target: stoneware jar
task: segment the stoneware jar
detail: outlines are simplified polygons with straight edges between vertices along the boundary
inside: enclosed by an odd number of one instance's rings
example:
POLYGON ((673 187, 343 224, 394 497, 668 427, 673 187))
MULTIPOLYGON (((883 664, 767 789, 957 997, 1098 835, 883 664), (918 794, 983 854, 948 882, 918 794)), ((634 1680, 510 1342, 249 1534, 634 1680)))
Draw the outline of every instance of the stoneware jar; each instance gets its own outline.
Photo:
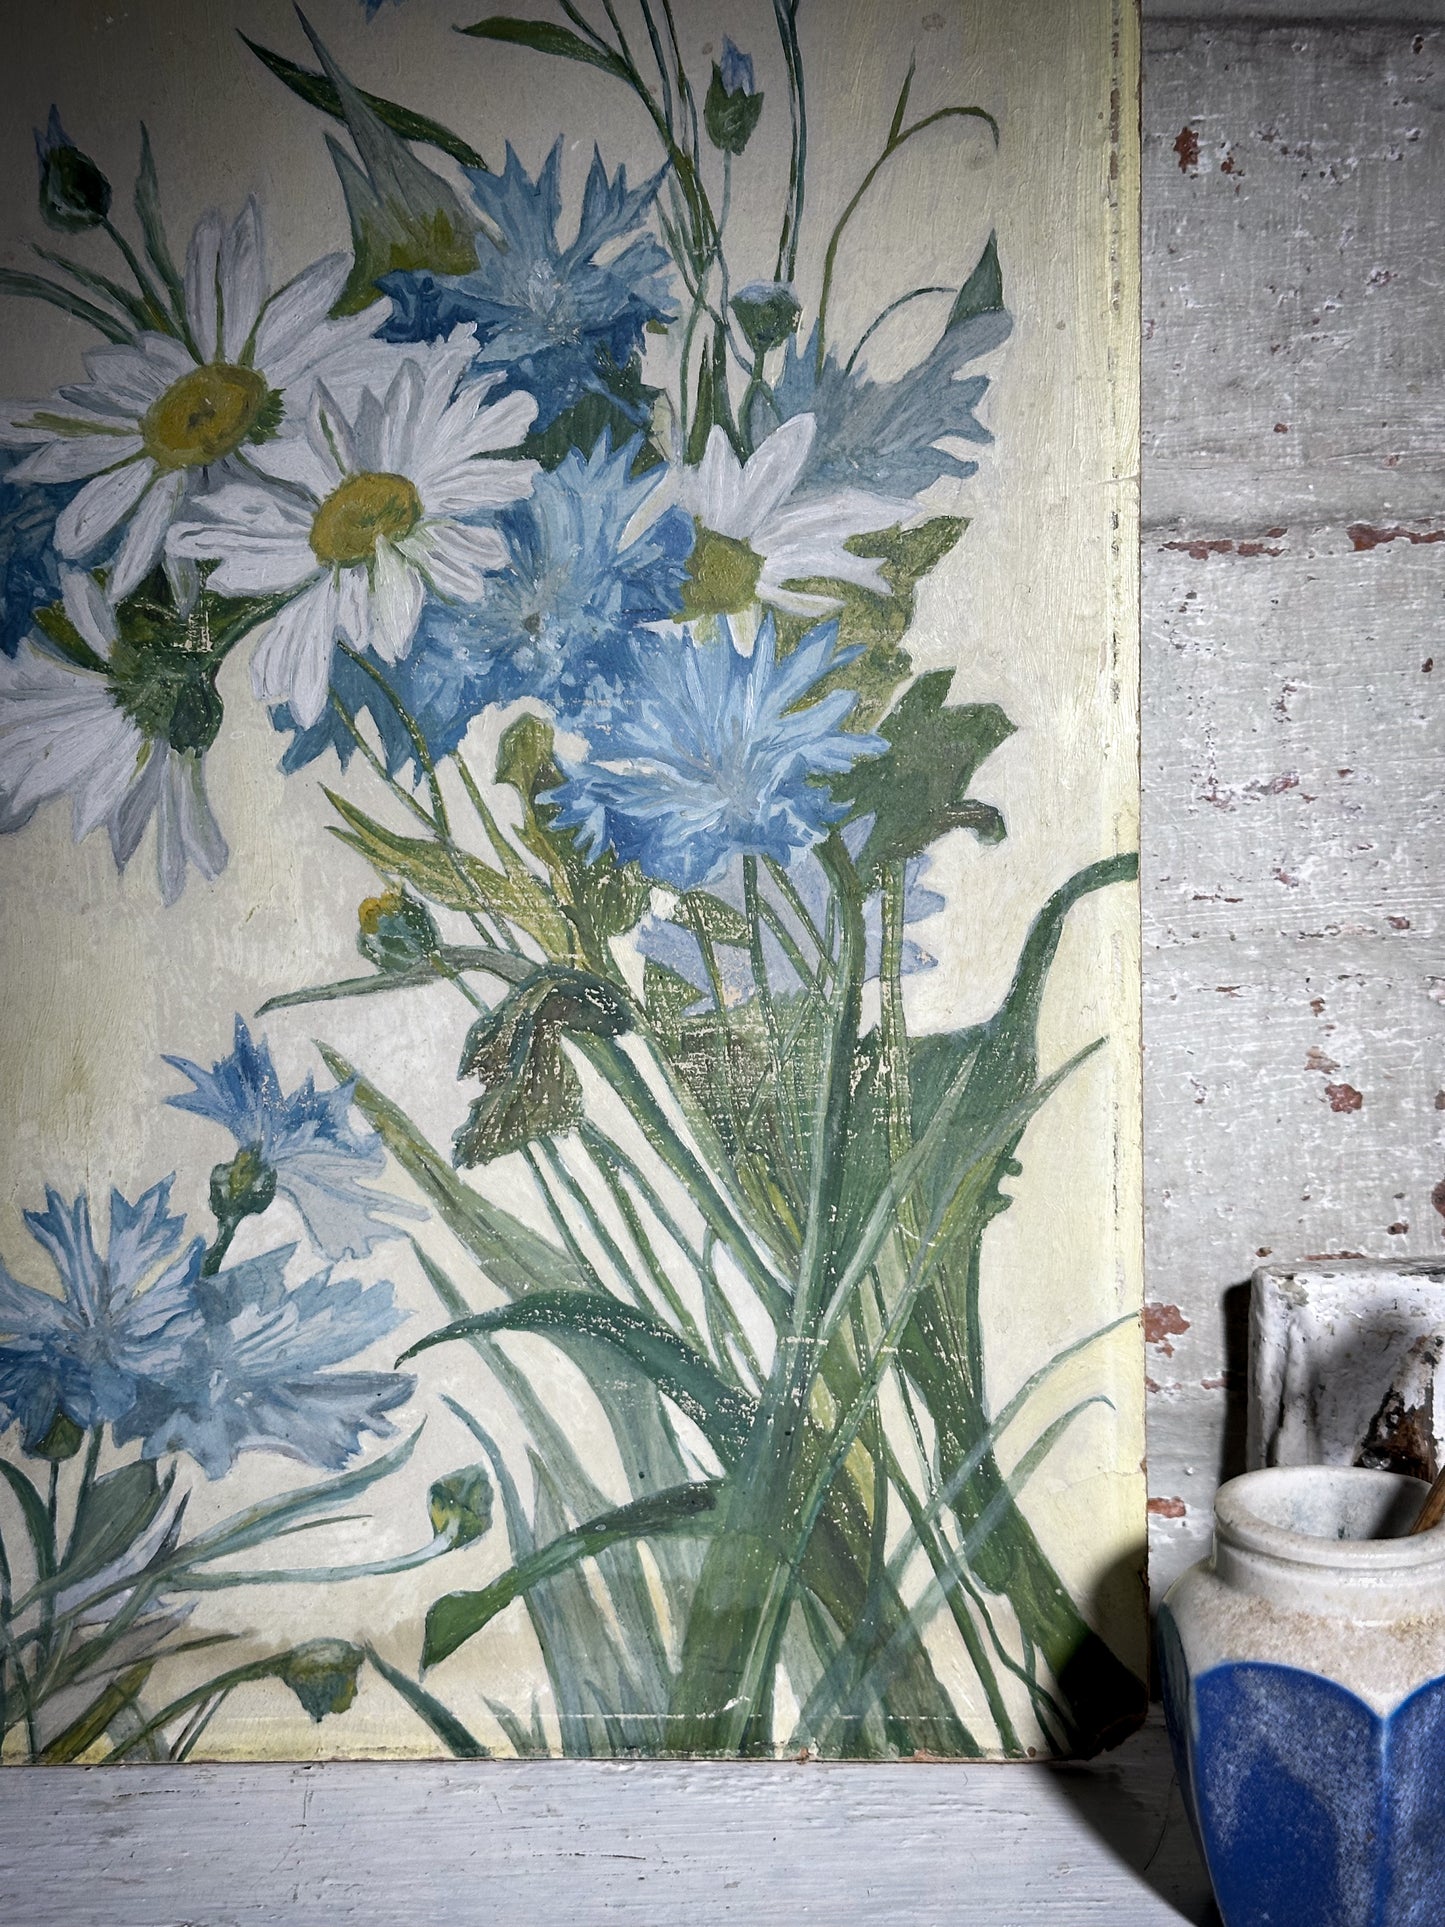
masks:
POLYGON ((1226 1927, 1441 1927, 1445 1920, 1445 1527, 1405 1538, 1426 1490, 1418 1481, 1383 1472, 1313 1466, 1252 1472, 1225 1485, 1216 1496, 1214 1554, 1175 1583, 1160 1610, 1159 1633, 1166 1709, 1182 1790, 1226 1927))

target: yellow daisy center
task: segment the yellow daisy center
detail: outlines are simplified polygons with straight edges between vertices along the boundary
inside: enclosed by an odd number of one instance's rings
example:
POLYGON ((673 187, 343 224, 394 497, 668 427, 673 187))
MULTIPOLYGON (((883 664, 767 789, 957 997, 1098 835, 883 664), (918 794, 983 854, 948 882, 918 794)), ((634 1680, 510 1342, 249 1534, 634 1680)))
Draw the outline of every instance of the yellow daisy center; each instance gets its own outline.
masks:
POLYGON ((397 473, 369 472, 348 477, 321 505, 314 518, 308 542, 319 561, 328 566, 352 566, 371 562, 379 539, 400 540, 415 528, 423 513, 420 497, 411 481, 397 473))
POLYGON ((688 566, 688 576, 683 583, 683 611, 690 617, 740 612, 752 603, 764 561, 747 543, 705 529, 698 523, 695 545, 688 566))
POLYGON ((273 428, 273 393, 260 372, 229 363, 213 363, 195 368, 177 380, 150 406, 140 422, 145 451, 161 469, 175 470, 209 465, 235 452, 247 439, 261 439, 267 429, 273 428))

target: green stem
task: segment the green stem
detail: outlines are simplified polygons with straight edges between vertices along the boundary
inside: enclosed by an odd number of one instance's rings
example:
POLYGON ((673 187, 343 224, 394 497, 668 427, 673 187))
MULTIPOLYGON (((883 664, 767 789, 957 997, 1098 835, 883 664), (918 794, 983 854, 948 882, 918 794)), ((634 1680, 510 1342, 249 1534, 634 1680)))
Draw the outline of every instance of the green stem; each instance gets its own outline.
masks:
POLYGON ((950 107, 937 110, 904 128, 900 128, 901 112, 912 78, 911 67, 889 135, 883 150, 842 212, 830 238, 826 252, 817 321, 816 367, 820 376, 824 368, 827 312, 839 247, 846 228, 877 177, 891 159, 912 139, 929 128, 949 119, 978 119, 990 127, 997 145, 999 137, 998 124, 992 115, 979 107, 950 107))
POLYGON ((916 300, 930 296, 952 295, 957 291, 943 284, 916 288, 890 302, 867 327, 852 351, 845 365, 844 374, 851 374, 862 352, 873 335, 892 315, 916 300))
POLYGON ((158 292, 130 244, 108 217, 101 220, 100 225, 122 256, 133 276, 159 331, 174 335, 176 328, 158 292))

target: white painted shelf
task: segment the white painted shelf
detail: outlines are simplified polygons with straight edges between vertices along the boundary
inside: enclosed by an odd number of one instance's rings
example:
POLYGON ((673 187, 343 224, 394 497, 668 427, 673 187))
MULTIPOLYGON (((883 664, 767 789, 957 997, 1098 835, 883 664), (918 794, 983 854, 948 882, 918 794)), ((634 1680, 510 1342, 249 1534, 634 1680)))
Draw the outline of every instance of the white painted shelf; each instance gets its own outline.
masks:
POLYGON ((764 1920, 876 1927, 1090 1927, 1153 1927, 1215 1920, 1175 1787, 1164 1733, 1156 1721, 1107 1759, 1079 1767, 491 1763, 9 1769, 0 1776, 0 1914, 10 1927, 333 1927, 591 1926, 700 1927, 764 1920))

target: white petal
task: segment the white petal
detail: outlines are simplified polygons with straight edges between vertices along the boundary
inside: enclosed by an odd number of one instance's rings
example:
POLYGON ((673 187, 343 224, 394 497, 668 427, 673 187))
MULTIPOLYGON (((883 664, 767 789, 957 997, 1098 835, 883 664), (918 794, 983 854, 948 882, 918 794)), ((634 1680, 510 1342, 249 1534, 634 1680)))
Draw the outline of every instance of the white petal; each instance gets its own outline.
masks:
POLYGON ((759 601, 770 605, 785 613, 800 616, 826 616, 843 606, 838 598, 782 588, 782 581, 795 573, 790 568, 775 572, 766 564, 760 574, 755 593, 759 601))
POLYGON ((139 458, 91 481, 64 509, 57 521, 54 540, 58 554, 73 561, 83 558, 105 540, 132 509, 157 472, 149 458, 139 458))
POLYGON ((282 494, 246 484, 229 484, 205 497, 204 516, 175 524, 168 546, 172 556, 187 560, 218 560, 220 565, 209 579, 221 594, 273 594, 299 586, 316 573, 318 565, 307 540, 311 521, 303 506, 282 494))
POLYGON ((109 659, 116 635, 113 611, 93 576, 85 571, 66 571, 62 578, 62 599, 67 616, 78 633, 104 661, 109 659))
POLYGON ((408 357, 399 367, 388 389, 385 399, 376 467, 387 472, 411 475, 413 469, 414 422, 419 413, 423 387, 422 375, 415 362, 408 357))
POLYGON ((742 513, 742 466, 721 427, 714 425, 709 434, 702 461, 695 468, 684 471, 679 482, 679 502, 710 530, 735 539, 745 539, 751 531, 742 513))
POLYGON ((287 703, 300 727, 306 728, 317 722, 326 705, 336 623, 336 594, 331 577, 323 576, 277 614, 267 625, 252 660, 253 689, 258 700, 267 704, 287 703))
POLYGON ((418 481, 418 490, 426 514, 457 515, 498 508, 531 494, 540 465, 530 460, 506 461, 473 461, 460 462, 447 469, 435 471, 425 482, 418 481))
POLYGON ((223 228, 220 214, 211 209, 198 222, 188 248, 184 274, 185 306, 188 322, 202 362, 210 362, 216 358, 218 343, 217 316, 217 275, 223 228))
POLYGON ((349 422, 324 383, 317 381, 313 394, 306 432, 317 461, 333 475, 332 488, 344 475, 358 472, 360 465, 349 422))
POLYGON ((141 453, 144 445, 139 435, 107 435, 58 438, 25 458, 8 472, 10 481, 58 483, 70 482, 96 475, 141 453))
POLYGON ((175 759, 180 771, 175 779, 183 841, 189 859, 207 880, 214 880, 227 863, 229 852, 224 837, 211 809, 205 788, 203 762, 200 756, 183 756, 175 759))
POLYGON ((290 358, 299 348, 303 353, 311 346, 313 338, 324 331, 329 311, 346 282, 351 264, 348 256, 337 252, 319 259, 275 293, 265 305, 256 330, 254 363, 275 386, 284 386, 290 358))
POLYGON ((393 662, 408 654, 419 621, 424 598, 423 584, 418 573, 388 540, 377 543, 373 574, 371 605, 371 647, 384 661, 393 662))
POLYGON ((118 604, 146 577, 160 558, 168 529, 186 490, 186 478, 182 471, 157 477, 141 502, 113 564, 107 584, 107 595, 112 604, 118 604))
POLYGON ((0 830, 18 829, 43 801, 70 791, 74 793, 74 834, 77 841, 107 815, 133 775, 143 737, 116 704, 104 679, 25 645, 14 659, 0 664, 0 830))
POLYGON ((89 350, 84 359, 93 393, 83 389, 72 391, 92 402, 123 410, 137 420, 177 377, 195 366, 190 356, 173 342, 179 362, 161 357, 141 346, 119 345, 89 350))
POLYGON ((265 293, 264 243, 259 209, 253 195, 247 201, 226 236, 219 254, 218 273, 220 306, 221 358, 232 361, 238 360, 257 323, 265 293))
POLYGON ((275 479, 301 488, 319 502, 332 492, 341 478, 329 451, 319 456, 307 432, 285 434, 247 450, 245 459, 251 468, 275 479))
POLYGON ((367 648, 370 640, 371 616, 368 572, 364 566, 357 565, 339 569, 336 578, 336 634, 343 637, 359 651, 367 648))
POLYGON ((486 575, 506 567, 510 559, 506 545, 495 529, 471 527, 448 521, 425 524, 404 541, 404 552, 413 559, 438 593, 454 601, 469 602, 483 600, 487 590, 486 575))
POLYGON ((738 513, 745 526, 739 533, 750 538, 764 530, 794 488, 810 453, 816 431, 815 417, 804 413, 783 424, 759 446, 744 467, 738 513))
POLYGON ((113 856, 117 869, 123 871, 138 847, 147 824, 163 793, 168 746, 148 743, 143 754, 143 759, 119 804, 108 821, 113 856))

